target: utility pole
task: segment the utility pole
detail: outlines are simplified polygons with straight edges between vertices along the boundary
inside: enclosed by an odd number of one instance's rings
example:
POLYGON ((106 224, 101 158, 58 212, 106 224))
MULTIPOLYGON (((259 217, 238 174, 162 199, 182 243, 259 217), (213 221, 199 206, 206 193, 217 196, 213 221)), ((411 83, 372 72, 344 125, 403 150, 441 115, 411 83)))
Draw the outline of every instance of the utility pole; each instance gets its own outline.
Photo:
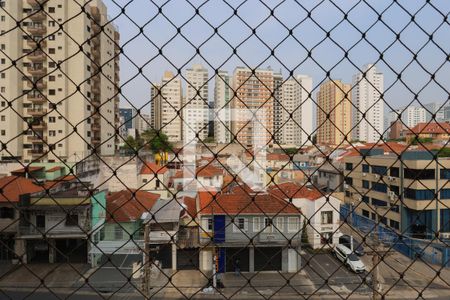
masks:
MULTIPOLYGON (((379 265, 380 261, 379 252, 379 242, 378 227, 378 223, 375 224, 374 246, 375 249, 372 258, 373 268, 374 266, 373 273, 373 280, 372 278, 373 291, 372 300, 378 300, 382 298, 380 296, 381 294, 379 275, 379 265)), ((375 206, 375 209, 378 220, 379 221, 378 207, 375 206)))
POLYGON ((143 292, 145 296, 146 300, 150 298, 150 278, 151 274, 150 273, 151 269, 150 262, 150 247, 149 243, 150 243, 149 237, 150 233, 150 220, 149 220, 145 222, 144 233, 144 266, 143 287, 143 292))

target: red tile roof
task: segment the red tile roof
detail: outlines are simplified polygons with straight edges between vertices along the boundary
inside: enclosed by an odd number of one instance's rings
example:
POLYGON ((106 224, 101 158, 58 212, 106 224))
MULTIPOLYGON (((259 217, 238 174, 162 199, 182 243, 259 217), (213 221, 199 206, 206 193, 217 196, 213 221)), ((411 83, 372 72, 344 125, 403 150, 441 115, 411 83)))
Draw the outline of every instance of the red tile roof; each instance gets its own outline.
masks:
MULTIPOLYGON (((212 177, 214 176, 223 175, 224 172, 222 168, 220 168, 210 165, 206 165, 204 166, 200 166, 196 167, 196 173, 198 177, 212 177)), ((177 171, 173 178, 183 178, 184 176, 184 172, 185 172, 192 177, 193 177, 189 168, 185 168, 187 169, 177 171)))
POLYGON ((132 191, 126 190, 122 191, 116 192, 108 195, 106 200, 107 218, 107 222, 128 222, 137 220, 141 217, 144 212, 149 212, 155 203, 161 196, 158 194, 142 191, 134 191, 135 195, 134 197, 132 191))
POLYGON ((430 123, 419 123, 411 129, 407 129, 407 134, 449 134, 450 132, 450 123, 444 122, 432 122, 430 123))
POLYGON ((35 184, 33 180, 22 177, 14 176, 9 176, 7 177, 0 178, 0 202, 18 202, 21 195, 27 194, 31 194, 39 192, 45 191, 45 188, 41 186, 35 184))
POLYGON ((28 167, 23 168, 16 170, 10 172, 13 173, 24 173, 28 172, 28 173, 41 170, 45 168, 41 166, 30 166, 28 167))
POLYGON ((285 154, 275 153, 268 153, 266 157, 267 160, 282 161, 288 161, 290 160, 289 155, 285 154))
POLYGON ((181 199, 180 203, 182 203, 184 204, 186 213, 192 218, 195 218, 197 214, 196 203, 196 199, 191 197, 185 196, 181 199))
POLYGON ((63 168, 62 166, 56 166, 51 168, 47 170, 45 171, 47 172, 54 172, 59 170, 63 168))
POLYGON ((287 182, 283 183, 277 184, 270 187, 270 193, 284 199, 305 198, 313 201, 318 199, 324 196, 319 190, 314 187, 308 187, 296 184, 292 182, 287 182))
POLYGON ((271 215, 280 213, 281 214, 296 214, 300 213, 300 210, 290 203, 273 195, 267 193, 263 193, 250 195, 248 193, 244 192, 229 194, 214 194, 207 192, 198 192, 199 202, 199 212, 204 215, 219 214, 227 214, 231 215, 246 214, 267 214, 271 215))
POLYGON ((163 174, 167 172, 168 170, 168 168, 164 166, 160 166, 152 162, 146 162, 142 167, 140 171, 140 174, 163 174))

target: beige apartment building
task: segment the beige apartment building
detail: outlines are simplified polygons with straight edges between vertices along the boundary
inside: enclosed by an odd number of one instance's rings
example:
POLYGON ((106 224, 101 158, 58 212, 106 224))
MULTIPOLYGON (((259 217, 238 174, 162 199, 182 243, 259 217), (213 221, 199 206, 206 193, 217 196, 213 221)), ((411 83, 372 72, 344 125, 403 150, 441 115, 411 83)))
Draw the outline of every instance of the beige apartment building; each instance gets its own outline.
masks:
POLYGON ((246 147, 251 147, 255 145, 273 144, 272 133, 273 135, 273 100, 272 93, 274 89, 274 74, 272 70, 268 69, 256 69, 254 75, 251 69, 243 67, 237 67, 234 72, 233 77, 233 88, 235 92, 232 101, 232 105, 236 113, 232 124, 233 130, 233 134, 236 135, 237 141, 246 147), (255 116, 252 121, 252 116, 255 116))
POLYGON ((8 146, 0 154, 2 160, 20 159, 25 162, 38 161, 80 160, 89 155, 94 147, 101 155, 114 155, 118 142, 115 132, 119 118, 118 114, 119 52, 119 34, 113 24, 108 21, 106 7, 100 0, 92 1, 83 0, 75 1, 49 0, 18 0, 16 1, 0 1, 4 10, 0 10, 0 28, 6 32, 0 37, 0 88, 1 92, 0 105, 0 140, 8 146), (16 20, 22 20, 21 27, 17 27, 16 20))
POLYGON ((215 76, 214 95, 214 105, 215 109, 214 122, 214 138, 216 143, 228 143, 232 142, 232 117, 231 100, 233 91, 232 86, 231 78, 227 71, 220 70, 215 76))
POLYGON ((345 143, 345 136, 348 135, 348 139, 351 140, 350 134, 352 126, 352 119, 351 114, 352 110, 351 99, 351 84, 346 84, 339 80, 330 80, 320 85, 319 91, 317 93, 317 101, 318 105, 317 112, 317 143, 335 145, 340 145, 341 143, 345 143))
POLYGON ((151 91, 151 100, 150 104, 151 108, 151 123, 153 128, 160 130, 168 136, 169 141, 174 143, 182 141, 182 121, 181 114, 177 114, 181 111, 183 97, 182 96, 182 87, 180 78, 169 71, 166 71, 163 76, 161 84, 152 84, 151 91))

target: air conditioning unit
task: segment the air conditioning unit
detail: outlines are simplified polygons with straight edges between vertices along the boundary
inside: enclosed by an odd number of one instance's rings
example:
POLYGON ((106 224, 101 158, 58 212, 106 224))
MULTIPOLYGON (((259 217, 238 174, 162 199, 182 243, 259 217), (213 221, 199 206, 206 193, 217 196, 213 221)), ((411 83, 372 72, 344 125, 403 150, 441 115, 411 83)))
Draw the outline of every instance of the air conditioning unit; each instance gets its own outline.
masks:
POLYGON ((349 185, 344 183, 344 189, 349 189, 349 185))
POLYGON ((378 174, 374 174, 374 178, 377 179, 381 178, 380 177, 378 174))
POLYGON ((388 176, 388 180, 390 181, 394 181, 396 179, 394 177, 390 176, 388 176))
POLYGON ((368 176, 366 175, 368 174, 363 172, 362 175, 364 177, 368 176))

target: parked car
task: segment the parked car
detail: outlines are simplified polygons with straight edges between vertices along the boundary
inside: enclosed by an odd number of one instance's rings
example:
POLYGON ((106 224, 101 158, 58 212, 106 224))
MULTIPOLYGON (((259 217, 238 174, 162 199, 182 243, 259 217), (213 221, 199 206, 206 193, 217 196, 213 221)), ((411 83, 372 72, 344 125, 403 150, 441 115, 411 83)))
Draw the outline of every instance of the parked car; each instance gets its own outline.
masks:
MULTIPOLYGON (((365 255, 364 254, 364 248, 362 245, 362 243, 358 242, 354 237, 353 240, 353 251, 356 255, 361 256, 365 255)), ((351 244, 351 240, 352 240, 350 235, 343 235, 339 237, 339 244, 343 245, 350 249, 352 249, 351 244)))
POLYGON ((351 270, 356 273, 360 273, 365 272, 366 268, 364 264, 359 258, 359 257, 352 252, 349 248, 343 245, 339 244, 333 249, 333 252, 338 259, 342 262, 351 270))

